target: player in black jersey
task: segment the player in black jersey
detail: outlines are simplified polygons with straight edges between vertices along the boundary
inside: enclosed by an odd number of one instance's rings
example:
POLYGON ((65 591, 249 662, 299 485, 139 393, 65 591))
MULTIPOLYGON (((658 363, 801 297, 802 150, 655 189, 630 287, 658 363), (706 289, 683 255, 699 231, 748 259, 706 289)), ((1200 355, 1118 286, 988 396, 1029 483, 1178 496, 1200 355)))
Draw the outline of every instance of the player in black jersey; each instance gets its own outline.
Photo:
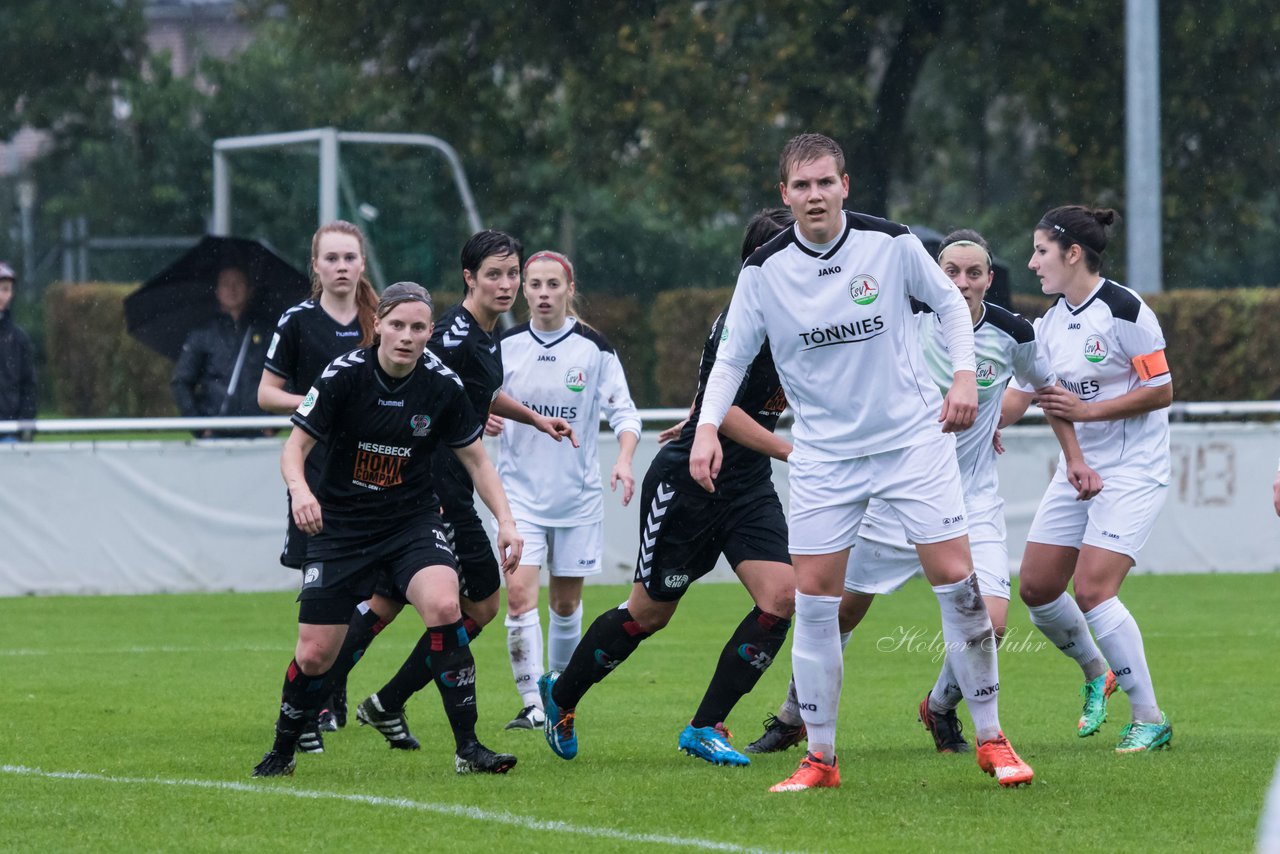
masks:
MULTIPOLYGON (((632 653, 642 641, 667 625, 689 585, 710 571, 723 553, 757 603, 725 645, 702 702, 677 742, 680 750, 715 764, 746 765, 750 760, 730 746, 724 721, 739 699, 751 690, 784 643, 794 609, 794 579, 790 563, 785 516, 771 480, 771 457, 786 460, 792 446, 772 433, 787 403, 766 342, 752 364, 723 425, 725 459, 714 495, 706 493, 689 475, 689 456, 705 384, 720 344, 725 315, 720 313, 705 344, 693 412, 676 439, 664 446, 648 469, 642 488, 641 542, 633 589, 626 603, 599 616, 587 630, 563 673, 547 673, 538 681, 546 715, 544 733, 554 753, 568 760, 576 755, 575 709, 582 697, 632 653)), ((743 259, 792 221, 789 211, 773 209, 753 216, 743 243, 743 259)))
MULTIPOLYGON (((561 418, 546 418, 502 393, 503 369, 496 327, 499 317, 509 309, 519 285, 523 248, 519 240, 503 232, 488 230, 473 235, 462 249, 461 266, 467 293, 463 301, 439 316, 426 348, 459 377, 476 414, 483 420, 492 412, 533 426, 558 440, 565 438, 578 445, 568 422, 561 418)), ((451 454, 440 451, 433 455, 432 474, 447 534, 459 565, 462 618, 472 640, 497 612, 501 574, 490 541, 474 505, 471 473, 451 454)), ((419 744, 409 732, 403 713, 403 702, 434 679, 426 649, 432 640, 426 634, 387 686, 361 703, 356 713, 361 722, 376 727, 395 749, 415 749, 419 744)), ((345 643, 332 672, 335 697, 345 692, 346 675, 363 656, 370 643, 406 604, 404 591, 385 575, 371 598, 356 608, 345 643)))
POLYGON ((292 774, 298 739, 306 721, 328 697, 328 672, 339 652, 353 606, 369 596, 379 573, 389 573, 427 625, 428 658, 456 740, 456 771, 504 773, 516 764, 515 756, 494 754, 476 740, 475 666, 459 608, 457 563, 448 544, 433 487, 431 453, 440 444, 459 457, 498 523, 498 550, 506 573, 518 566, 522 545, 498 475, 480 442, 483 427, 457 376, 424 349, 433 323, 428 292, 413 283, 399 283, 386 289, 377 311, 375 345, 339 356, 325 368, 292 417, 295 427, 282 452, 281 468, 292 497, 294 521, 310 537, 299 600, 299 637, 294 658, 287 670, 273 747, 254 770, 254 777, 292 774), (322 437, 330 446, 314 493, 304 477, 304 460, 322 437))

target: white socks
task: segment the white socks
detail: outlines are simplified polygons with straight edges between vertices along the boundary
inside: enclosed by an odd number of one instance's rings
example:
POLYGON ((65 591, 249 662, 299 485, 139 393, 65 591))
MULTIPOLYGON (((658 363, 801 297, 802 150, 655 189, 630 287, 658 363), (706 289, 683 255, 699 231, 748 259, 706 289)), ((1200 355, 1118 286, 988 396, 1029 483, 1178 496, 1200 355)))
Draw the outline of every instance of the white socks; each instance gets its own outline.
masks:
POLYGON ((508 630, 507 635, 508 649, 513 675, 524 706, 536 706, 539 710, 543 708, 537 684, 543 672, 543 642, 538 609, 534 608, 518 617, 507 616, 504 621, 508 630))
MULTIPOLYGON (((784 723, 790 726, 798 726, 803 722, 800 713, 799 703, 796 692, 794 675, 789 682, 787 696, 780 708, 777 717, 784 723)), ((842 652, 846 649, 852 635, 852 631, 840 633, 840 645, 842 652)))
POLYGON ((839 639, 838 613, 840 597, 810 595, 797 592, 792 654, 793 672, 800 704, 800 715, 806 725, 810 752, 822 753, 823 761, 830 762, 834 754, 835 732, 843 674, 843 660, 839 639))
POLYGON ((934 686, 929 693, 928 706, 933 712, 942 713, 953 710, 958 706, 963 697, 959 684, 950 663, 949 651, 944 657, 941 669, 934 686))
POLYGON ((567 666, 581 636, 583 608, 581 601, 575 611, 567 616, 562 616, 550 610, 550 625, 547 642, 548 668, 554 671, 563 671, 567 666))
POLYGON ((976 574, 971 574, 966 580, 949 584, 934 586, 933 590, 939 602, 943 634, 951 669, 968 705, 974 724, 976 737, 980 743, 997 738, 1000 733, 998 705, 999 678, 993 627, 978 588, 976 574))
POLYGON ((1043 605, 1027 607, 1031 620, 1038 629, 1066 655, 1070 657, 1080 665, 1086 682, 1096 678, 1107 672, 1107 662, 1089 631, 1090 626, 1074 599, 1064 591, 1054 602, 1043 605))
POLYGON ((1135 722, 1159 723, 1161 716, 1145 656, 1143 640, 1135 620, 1118 598, 1114 597, 1103 602, 1084 615, 1102 651, 1115 674, 1119 687, 1124 690, 1130 701, 1135 722))

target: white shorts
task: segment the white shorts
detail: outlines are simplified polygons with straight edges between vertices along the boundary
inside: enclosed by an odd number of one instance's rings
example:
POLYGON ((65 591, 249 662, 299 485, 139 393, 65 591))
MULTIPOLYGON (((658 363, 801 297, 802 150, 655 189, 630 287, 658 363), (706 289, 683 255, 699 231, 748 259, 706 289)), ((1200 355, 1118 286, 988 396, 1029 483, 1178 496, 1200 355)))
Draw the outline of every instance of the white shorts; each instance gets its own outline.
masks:
POLYGON ((525 541, 520 564, 541 567, 545 562, 552 576, 567 577, 583 577, 597 574, 602 571, 603 555, 603 521, 580 526, 566 527, 553 527, 517 520, 516 528, 525 541))
MULTIPOLYGON (((878 595, 893 593, 918 573, 922 572, 915 547, 907 543, 905 537, 898 543, 889 543, 860 536, 850 554, 846 570, 844 589, 851 593, 878 595)), ((1009 600, 1010 596, 1009 566, 1005 530, 1003 502, 985 503, 968 514, 971 552, 981 595, 1009 600)))
POLYGON ((1040 504, 1028 534, 1029 542, 1078 548, 1083 544, 1126 555, 1134 560, 1148 538, 1167 495, 1167 487, 1149 479, 1117 474, 1103 475, 1104 489, 1089 501, 1076 501, 1076 490, 1067 482, 1065 468, 1059 466, 1040 504))
POLYGON ((789 527, 789 550, 794 554, 832 554, 854 545, 868 501, 875 496, 885 501, 899 517, 912 543, 930 543, 951 540, 968 532, 960 474, 955 455, 955 436, 940 433, 918 445, 841 461, 815 461, 793 456, 789 461, 790 510, 789 527))

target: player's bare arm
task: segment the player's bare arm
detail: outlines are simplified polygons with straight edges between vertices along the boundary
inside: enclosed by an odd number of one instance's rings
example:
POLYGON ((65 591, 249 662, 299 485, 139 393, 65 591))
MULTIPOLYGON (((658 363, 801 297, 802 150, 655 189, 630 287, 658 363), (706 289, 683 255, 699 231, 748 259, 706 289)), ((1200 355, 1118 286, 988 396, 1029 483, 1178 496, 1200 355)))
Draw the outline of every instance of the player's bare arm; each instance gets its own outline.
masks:
POLYGON ((498 525, 497 547, 503 573, 509 575, 518 567, 523 547, 523 540, 516 530, 514 518, 498 474, 481 442, 479 439, 464 447, 452 449, 473 481, 477 493, 495 518, 498 525))
POLYGON ((567 437, 575 449, 580 446, 569 422, 562 418, 548 418, 537 413, 522 404, 504 392, 499 392, 495 398, 491 407, 493 414, 529 425, 550 436, 558 442, 567 437))
POLYGON ((296 425, 285 443, 281 458, 281 472, 290 494, 290 500, 294 522, 301 531, 312 536, 320 533, 323 527, 321 507, 306 482, 304 471, 306 458, 316 444, 315 438, 296 425))

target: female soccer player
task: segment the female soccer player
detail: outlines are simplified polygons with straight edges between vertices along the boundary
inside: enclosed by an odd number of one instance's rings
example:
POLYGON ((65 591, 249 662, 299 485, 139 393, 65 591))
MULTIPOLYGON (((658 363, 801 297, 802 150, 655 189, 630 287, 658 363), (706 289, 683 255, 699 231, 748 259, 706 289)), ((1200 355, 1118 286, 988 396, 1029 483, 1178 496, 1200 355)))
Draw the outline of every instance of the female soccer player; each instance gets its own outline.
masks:
MULTIPOLYGON (((710 496, 689 477, 689 452, 707 377, 715 362, 725 323, 723 311, 713 324, 704 347, 694 408, 680 435, 658 453, 645 476, 642 493, 641 543, 633 588, 627 602, 595 619, 563 672, 543 675, 538 684, 546 713, 544 733, 554 753, 568 760, 577 755, 576 706, 591 687, 605 678, 646 639, 669 623, 689 585, 710 571, 723 553, 756 603, 724 646, 702 702, 676 742, 678 749, 714 764, 745 765, 750 761, 730 746, 724 723, 733 707, 756 683, 784 643, 794 606, 793 576, 786 551, 786 521, 771 480, 771 456, 785 460, 792 446, 772 433, 786 404, 768 347, 760 348, 725 420, 725 463, 715 496, 710 496)), ((758 213, 749 224, 741 252, 745 258, 792 222, 789 212, 775 210, 758 213)))
MULTIPOLYGON (((1035 325, 1060 383, 1034 393, 1044 413, 1073 422, 1084 456, 1101 477, 1105 488, 1093 499, 1081 502, 1067 466, 1061 461, 1034 517, 1021 567, 1020 592, 1034 624, 1083 670, 1085 704, 1076 729, 1080 737, 1093 735, 1107 718, 1107 698, 1117 683, 1129 695, 1134 720, 1123 728, 1116 752, 1135 753, 1168 746, 1173 730, 1157 702, 1138 625, 1118 596, 1120 586, 1150 533, 1165 498, 1171 472, 1167 409, 1174 395, 1165 353, 1165 340, 1156 316, 1137 293, 1099 275, 1115 211, 1071 205, 1050 209, 1035 228, 1029 268, 1039 277, 1044 293, 1060 297, 1035 325), (1074 580, 1074 599, 1065 592, 1074 580)), ((1026 389, 1006 400, 1005 423, 1020 416, 1032 394, 1026 389)))
MULTIPOLYGON (((495 331, 500 316, 510 308, 520 284, 523 247, 519 240, 501 231, 487 230, 474 234, 462 248, 461 265, 466 294, 462 302, 440 315, 427 346, 434 356, 460 378, 475 411, 483 421, 491 411, 534 427, 559 441, 566 438, 576 447, 574 432, 565 418, 543 416, 502 392, 503 368, 499 341, 495 331)), ((461 608, 466 629, 472 640, 496 614, 501 583, 499 565, 474 504, 474 487, 469 470, 452 455, 438 451, 433 456, 433 480, 452 549, 459 563, 461 608)), ((418 743, 409 731, 402 707, 411 695, 431 682, 434 674, 429 666, 432 638, 427 632, 391 680, 357 707, 357 719, 377 729, 394 749, 417 749, 418 743)), ((370 601, 361 604, 352 618, 351 630, 334 670, 344 678, 383 627, 395 618, 407 600, 391 579, 383 577, 370 601)))
POLYGON ((282 452, 281 470, 290 492, 295 523, 309 536, 299 608, 299 637, 293 660, 287 669, 273 747, 253 771, 253 777, 292 774, 296 745, 305 721, 328 696, 327 675, 341 648, 353 606, 369 596, 379 573, 391 573, 423 620, 432 639, 430 661, 456 741, 455 769, 459 772, 504 773, 516 764, 515 756, 494 754, 476 739, 475 668, 458 604, 458 571, 438 509, 431 472, 431 451, 442 443, 460 459, 498 523, 497 546, 506 572, 515 570, 522 547, 501 483, 479 440, 484 429, 457 376, 424 350, 432 325, 432 306, 427 291, 414 283, 397 283, 386 290, 377 309, 374 345, 339 356, 324 369, 292 417, 295 426, 282 452), (304 477, 304 461, 322 436, 329 445, 315 492, 304 477))
POLYGON ((790 140, 780 156, 781 196, 796 217, 796 225, 749 259, 739 275, 716 364, 710 373, 690 459, 690 476, 712 493, 723 457, 717 433, 749 364, 767 339, 787 399, 796 415, 789 466, 790 497, 789 544, 796 580, 796 628, 792 649, 793 667, 810 749, 795 774, 771 788, 781 792, 839 786, 834 739, 843 666, 837 615, 848 556, 870 498, 883 498, 903 521, 939 603, 944 636, 956 656, 952 661, 976 725, 978 765, 1005 787, 1030 782, 1033 770, 1019 758, 1000 728, 997 699, 999 680, 992 626, 974 576, 954 434, 970 427, 977 413, 973 330, 964 300, 906 226, 842 209, 850 185, 841 148, 829 137, 806 133, 790 140), (920 362, 918 334, 911 312, 912 297, 934 308, 948 346, 953 382, 944 399, 920 362))
MULTIPOLYGON (((983 299, 994 278, 987 241, 975 231, 964 229, 950 233, 942 242, 937 262, 965 299, 974 328, 979 410, 973 427, 959 434, 956 450, 964 491, 971 550, 980 592, 991 616, 997 645, 1005 635, 1010 588, 1003 501, 999 496, 995 450, 991 441, 1001 414, 1001 400, 1011 379, 1032 388, 1045 388, 1057 381, 1045 353, 1037 345, 1031 322, 983 299)), ((871 500, 848 562, 839 616, 842 645, 866 614, 876 595, 893 593, 920 570, 920 561, 897 517, 882 500, 871 500)), ((938 752, 968 752, 955 711, 962 697, 949 654, 933 688, 919 704, 918 718, 931 733, 938 752)), ((749 753, 775 752, 796 744, 806 735, 792 682, 786 703, 765 722, 765 734, 746 748, 749 753)), ((928 310, 917 314, 927 369, 943 395, 952 383, 949 358, 938 317, 928 310)), ((1098 476, 1084 465, 1071 423, 1053 417, 1049 420, 1063 447, 1071 480, 1080 483, 1079 498, 1091 498, 1102 485, 1098 476)))
POLYGON ((575 428, 582 450, 562 443, 550 448, 534 428, 492 416, 487 429, 491 435, 501 434, 500 473, 525 544, 521 566, 507 578, 507 635, 510 663, 523 706, 506 728, 541 728, 545 719, 537 683, 543 672, 543 640, 538 609, 539 573, 544 560, 548 566, 550 625, 546 645, 548 666, 555 671, 565 668, 581 636, 583 579, 603 571, 603 495, 596 444, 602 410, 618 440, 619 450, 609 481, 614 492, 621 483, 623 506, 629 505, 635 485, 631 464, 642 427, 619 358, 604 336, 581 321, 575 302, 577 284, 571 260, 555 251, 540 251, 525 261, 523 290, 532 319, 503 333, 504 392, 545 416, 563 417, 575 428))

